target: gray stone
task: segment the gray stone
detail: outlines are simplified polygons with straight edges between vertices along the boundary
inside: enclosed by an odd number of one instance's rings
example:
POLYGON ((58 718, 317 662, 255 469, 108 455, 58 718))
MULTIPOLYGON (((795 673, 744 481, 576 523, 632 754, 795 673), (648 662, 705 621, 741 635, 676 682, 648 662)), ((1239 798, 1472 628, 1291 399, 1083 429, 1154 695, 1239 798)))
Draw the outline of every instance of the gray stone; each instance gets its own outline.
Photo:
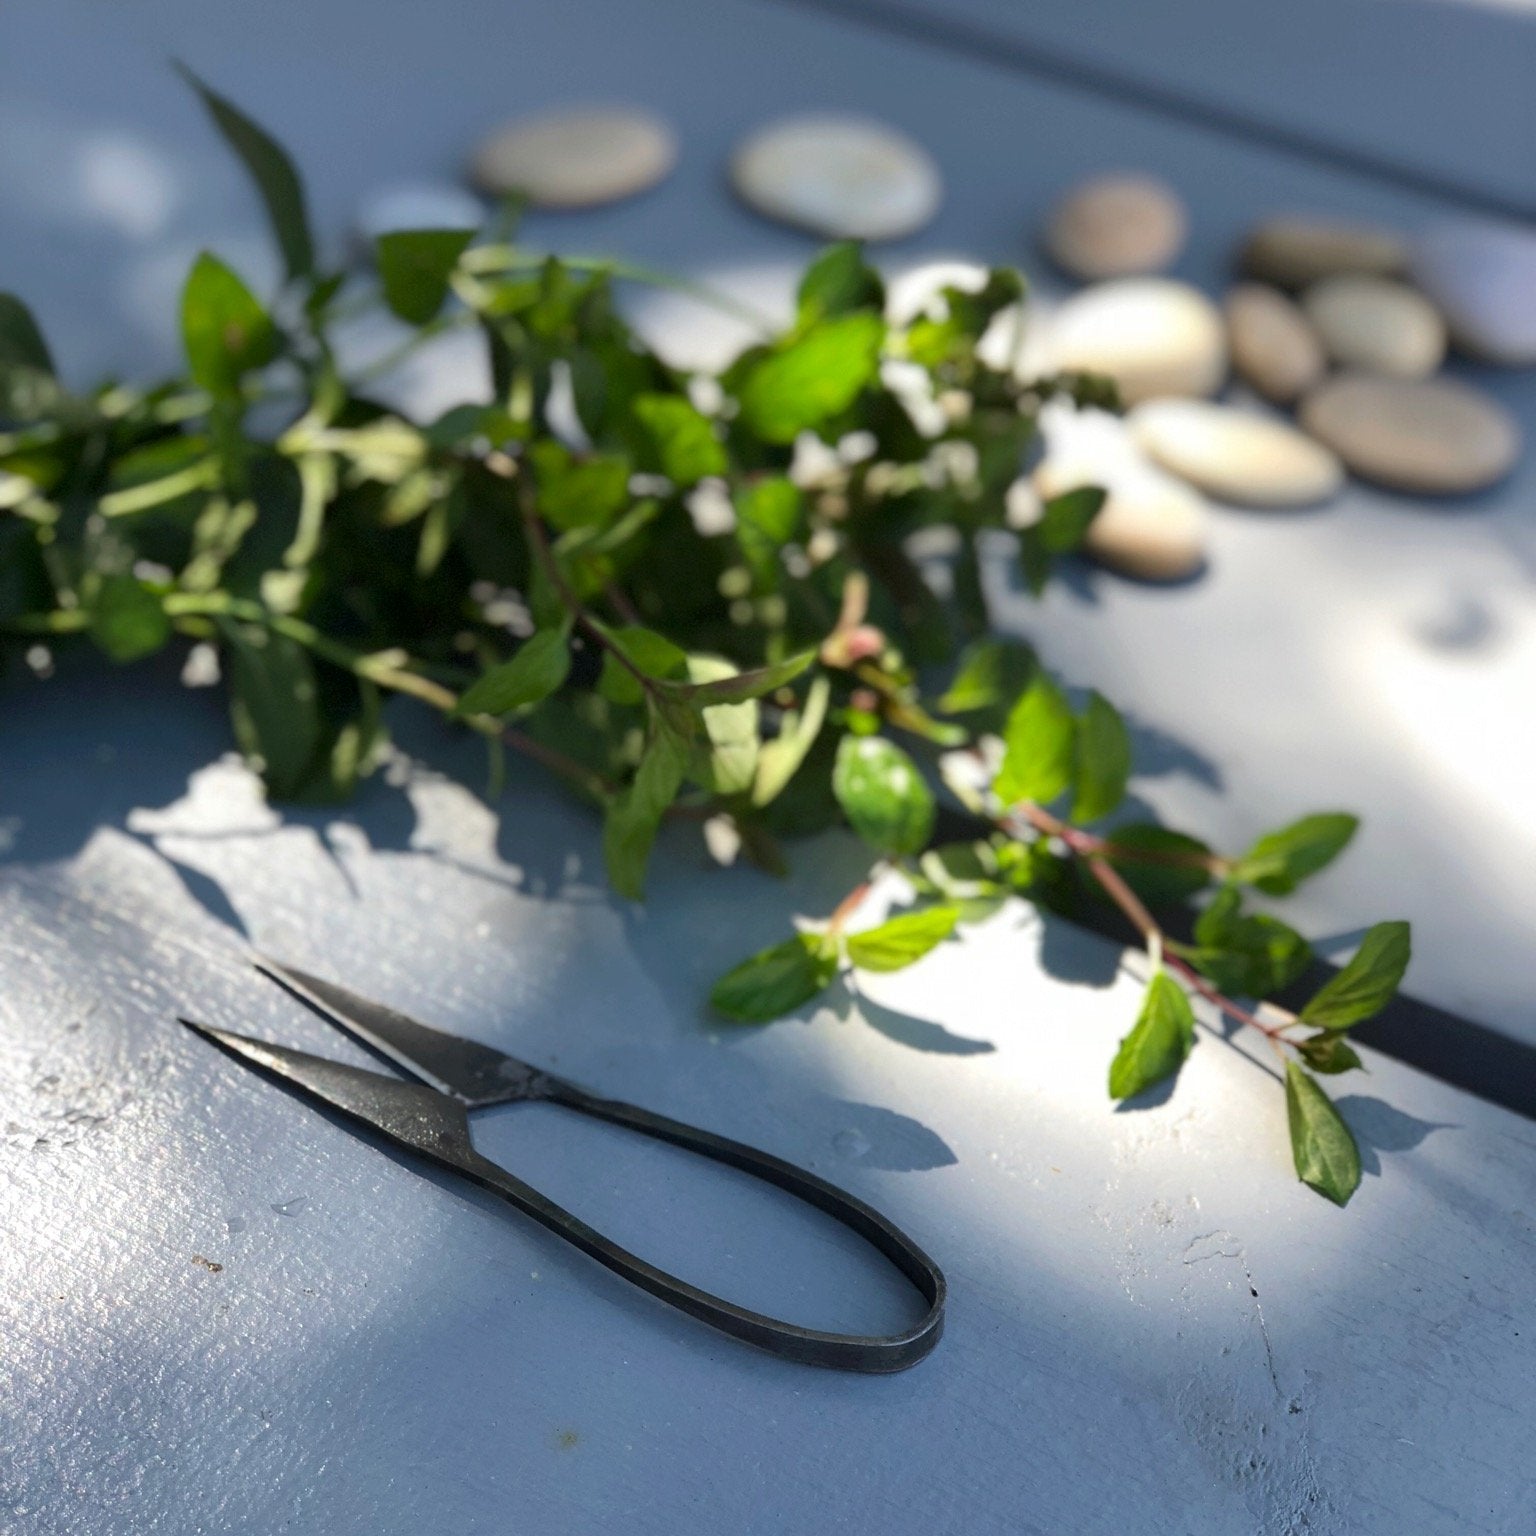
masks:
POLYGON ((1432 304, 1418 291, 1401 282, 1369 276, 1343 275, 1323 280, 1307 289, 1301 302, 1332 360, 1341 365, 1402 378, 1426 378, 1443 363, 1447 344, 1446 325, 1432 304))
POLYGON ((942 179, 937 165, 922 147, 889 125, 855 117, 809 115, 781 120, 758 130, 739 146, 732 159, 731 178, 738 195, 758 213, 827 238, 895 240, 913 233, 931 221, 942 199, 942 179))
POLYGON ((1321 279, 1343 273, 1385 276, 1397 275, 1407 263, 1406 243, 1392 231, 1374 226, 1316 217, 1287 215, 1266 220, 1253 230, 1240 255, 1240 265, 1246 274, 1294 290, 1321 279))
POLYGON ((1240 283, 1229 291, 1224 305, 1233 366, 1246 382, 1268 399, 1279 404, 1291 404, 1324 377, 1327 363, 1321 340, 1301 309, 1280 290, 1261 283, 1240 283))
POLYGON ((1069 298, 1048 318, 1046 348, 1052 367, 1106 373, 1115 379, 1127 404, 1163 395, 1198 396, 1214 393, 1226 376, 1226 338, 1220 314, 1201 292, 1185 284, 1163 278, 1131 278, 1095 285, 1069 298))
POLYGON ((1280 419, 1204 401, 1167 399, 1142 404, 1129 418, 1134 440, 1156 463, 1222 501, 1258 507, 1296 507, 1316 504, 1338 493, 1344 482, 1343 468, 1334 453, 1280 419))
POLYGON ((1518 424, 1500 404, 1484 393, 1452 379, 1405 380, 1353 373, 1327 381, 1304 400, 1299 417, 1307 430, 1335 451, 1355 474, 1390 487, 1425 494, 1470 493, 1495 483, 1515 465, 1522 445, 1518 424))
POLYGON ((1414 242, 1410 273, 1445 316, 1454 344, 1476 358, 1508 366, 1536 366, 1536 234, 1506 226, 1466 224, 1440 226, 1414 242))
POLYGON ((1111 174, 1090 179, 1075 186, 1052 209, 1045 232, 1045 246, 1052 259, 1067 273, 1086 282, 1159 272, 1171 265, 1183 248, 1188 230, 1185 207, 1175 191, 1159 179, 1141 175, 1111 174))
POLYGON ((677 142, 670 126, 646 111, 622 107, 578 107, 513 121, 487 138, 471 160, 471 180, 490 195, 521 194, 538 206, 573 208, 604 204, 644 191, 660 182, 673 168, 677 155, 677 142))

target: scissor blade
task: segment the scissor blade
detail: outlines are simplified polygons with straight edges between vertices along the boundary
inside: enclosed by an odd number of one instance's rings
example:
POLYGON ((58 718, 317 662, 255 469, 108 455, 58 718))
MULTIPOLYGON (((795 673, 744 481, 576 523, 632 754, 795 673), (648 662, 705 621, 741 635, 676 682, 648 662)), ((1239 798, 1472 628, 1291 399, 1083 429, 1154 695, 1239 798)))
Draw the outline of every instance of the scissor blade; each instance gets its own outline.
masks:
POLYGON ((263 956, 256 959, 257 969, 301 997, 338 1026, 412 1075, 468 1105, 489 1104, 527 1097, 538 1076, 536 1070, 496 1049, 431 1028, 408 1016, 367 999, 340 986, 263 956))
POLYGON ((182 1018, 181 1023, 250 1066, 410 1148, 458 1165, 473 1155, 466 1112, 457 1101, 423 1084, 405 1082, 387 1075, 335 1062, 182 1018))

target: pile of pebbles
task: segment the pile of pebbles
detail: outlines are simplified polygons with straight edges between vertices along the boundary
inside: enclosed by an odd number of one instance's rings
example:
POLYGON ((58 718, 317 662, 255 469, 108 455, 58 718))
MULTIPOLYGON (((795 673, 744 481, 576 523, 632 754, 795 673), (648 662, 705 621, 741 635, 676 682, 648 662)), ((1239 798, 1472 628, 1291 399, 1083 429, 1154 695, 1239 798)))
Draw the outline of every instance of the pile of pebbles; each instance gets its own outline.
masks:
MULTIPOLYGON (((1090 535, 1089 552, 1106 565, 1145 579, 1180 580, 1205 563, 1207 501, 1270 509, 1318 505, 1339 493, 1348 473, 1397 491, 1426 496, 1466 495, 1507 475, 1521 453, 1520 429, 1487 393, 1440 372, 1450 350, 1502 367, 1536 367, 1536 237, 1520 231, 1472 225, 1446 226, 1412 238, 1367 224, 1285 214, 1253 228, 1236 257, 1237 278, 1218 304, 1199 289, 1166 276, 1187 243, 1189 214, 1175 190, 1147 174, 1098 175, 1069 190, 1048 213, 1040 243, 1057 268, 1084 285, 1047 317, 1027 360, 1033 371, 1086 369, 1115 377, 1130 414, 1112 425, 1046 412, 1046 453, 1032 480, 1041 496, 1095 482, 1110 493, 1090 535), (1249 391, 1218 401, 1233 374, 1249 391)), ((790 116, 752 132, 730 158, 730 180, 740 199, 762 215, 825 238, 892 240, 912 235, 934 218, 944 194, 940 170, 923 148, 890 126, 856 116, 790 116)), ((482 195, 517 195, 538 208, 587 208, 645 192, 670 175, 679 153, 670 125, 641 109, 592 105, 513 121, 488 136, 470 159, 469 180, 482 195)), ((392 228, 472 220, 463 189, 403 186, 380 190, 359 214, 360 231, 370 239, 392 228)))
POLYGON ((1315 507, 1338 494, 1348 474, 1420 497, 1466 495, 1492 486, 1512 469, 1522 451, 1519 427, 1503 406, 1482 390, 1440 372, 1452 347, 1476 361, 1508 367, 1536 367, 1536 238, 1477 226, 1441 228, 1412 239, 1373 225, 1290 215, 1268 218, 1252 230, 1236 255, 1237 279, 1217 304, 1196 288, 1160 275, 1179 257, 1188 220, 1174 190, 1149 176, 1109 175, 1087 180, 1064 195, 1047 216, 1041 242, 1056 267, 1085 284, 1048 318, 1042 359, 1054 368, 1087 368, 1116 377, 1128 407, 1123 444, 1097 472, 1081 445, 1082 425, 1059 414, 1046 417, 1047 456, 1035 475, 1035 489, 1046 496, 1088 481, 1105 485, 1109 501, 1090 535, 1089 552, 1108 565, 1144 579, 1174 580, 1194 573, 1204 563, 1204 498, 1248 508, 1315 507), (1231 372, 1258 399, 1215 401, 1231 372), (1174 499, 1167 476, 1187 493, 1174 499))

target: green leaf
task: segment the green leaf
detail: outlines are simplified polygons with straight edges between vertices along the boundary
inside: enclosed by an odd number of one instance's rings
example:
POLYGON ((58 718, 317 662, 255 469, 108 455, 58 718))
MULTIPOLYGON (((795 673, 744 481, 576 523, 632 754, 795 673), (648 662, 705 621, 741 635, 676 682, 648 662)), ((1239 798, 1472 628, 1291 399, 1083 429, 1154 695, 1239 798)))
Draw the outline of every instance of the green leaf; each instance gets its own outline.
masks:
POLYGON ((992 788, 1005 807, 1023 800, 1048 803, 1066 788, 1073 773, 1075 721, 1064 695, 1049 676, 1041 671, 1011 709, 1004 728, 1004 759, 992 788))
POLYGON ((549 438, 540 438, 529 450, 535 474, 540 513, 561 531, 608 523, 629 501, 630 464, 623 457, 596 454, 577 459, 562 444, 549 438))
POLYGON ((178 62, 175 67, 200 95, 217 128, 242 161, 260 193, 290 279, 308 275, 314 268, 314 255, 302 185, 297 172, 284 150, 259 126, 200 80, 189 68, 178 62))
POLYGON ((797 934, 793 938, 764 950, 742 962, 719 979, 710 993, 714 1009, 732 1020, 745 1023, 769 1023, 804 1005, 824 990, 836 976, 838 965, 836 945, 823 934, 797 934))
POLYGON ((1211 883, 1210 847, 1194 837, 1153 824, 1136 823, 1113 827, 1105 854, 1142 900, 1157 908, 1178 905, 1211 883))
POLYGON ((750 686, 743 691, 729 686, 751 674, 738 674, 733 664, 713 656, 690 656, 686 663, 690 684, 662 683, 661 694, 669 707, 686 712, 698 710, 705 737, 695 748, 689 770, 698 782, 718 795, 733 795, 748 792, 754 781, 760 744, 760 707, 750 686), (717 683, 727 685, 719 694, 710 694, 704 686, 717 683))
POLYGON ((473 238, 474 230, 432 230, 391 231, 377 239, 376 257, 387 304, 393 313, 410 324, 424 325, 438 314, 449 292, 451 276, 456 263, 473 238))
POLYGON ((1017 700, 1029 681, 1036 665, 1034 650, 1022 641, 1009 638, 985 638, 971 642, 961 654, 949 687, 937 702, 937 709, 946 714, 966 714, 995 709, 1006 701, 1017 700))
POLYGON ((1360 1057, 1342 1033, 1323 1032, 1296 1042, 1298 1053, 1314 1070, 1326 1074, 1338 1074, 1349 1070, 1364 1068, 1360 1057))
POLYGON ((878 972, 891 972, 905 968, 921 958, 952 934, 960 917, 960 908, 954 905, 942 905, 899 915, 874 928, 847 936, 846 945, 849 961, 857 968, 878 972))
POLYGON ((1360 1181, 1361 1171, 1358 1149, 1352 1133, 1317 1082, 1293 1061, 1286 1061, 1286 1099, 1295 1170, 1302 1181, 1341 1207, 1347 1204, 1360 1181))
POLYGON ((1378 1013, 1393 996, 1401 982, 1411 956, 1411 926, 1402 920, 1378 923, 1369 930, 1356 954, 1300 1011, 1301 1020, 1327 1030, 1344 1030, 1378 1013))
POLYGON ((885 300, 884 284, 879 274, 864 262, 861 246, 857 242, 845 241, 830 245, 816 257, 803 276, 797 294, 798 311, 804 323, 861 310, 883 311, 885 300))
POLYGON ((1109 1095, 1117 1101, 1132 1097, 1176 1072, 1194 1044, 1194 1018, 1191 1002, 1181 986, 1161 970, 1150 979, 1138 1020, 1120 1045, 1109 1072, 1109 1095))
POLYGON ((1003 891, 1001 866, 996 851, 990 843, 978 842, 945 844, 922 852, 919 863, 921 873, 935 889, 951 900, 971 900, 989 897, 1003 891))
POLYGON ((104 578, 90 605, 89 632, 99 647, 114 661, 124 663, 135 661, 160 649, 170 637, 172 628, 161 599, 130 574, 118 574, 104 578))
POLYGON ((1064 554, 1074 552, 1080 548, 1092 522, 1101 510, 1106 498, 1106 492, 1099 487, 1085 486, 1072 489, 1045 501, 1040 520, 1034 527, 1044 549, 1048 554, 1064 554))
POLYGON ((882 737, 848 735, 839 744, 833 776, 834 793, 855 832, 876 851, 886 856, 903 856, 919 852, 931 836, 935 813, 935 799, 920 770, 906 752, 882 737))
POLYGON ((476 715, 506 716, 540 702, 560 688, 569 673, 571 662, 567 633, 563 628, 542 629, 526 640, 509 660, 488 670, 462 694, 454 713, 459 716, 476 715))
POLYGON ((685 683, 669 682, 663 685, 669 695, 696 708, 722 704, 734 704, 766 695, 794 680, 816 659, 816 651, 806 651, 774 664, 744 672, 734 672, 708 680, 685 683))
POLYGON ((631 784, 611 801, 605 818, 603 846, 610 883, 619 894, 635 901, 642 898, 646 866, 663 818, 681 786, 687 763, 687 743, 658 719, 654 724, 651 738, 631 784))
POLYGON ((1123 800, 1132 763, 1130 738, 1120 714, 1095 690, 1078 724, 1075 739, 1072 820, 1079 822, 1092 821, 1113 811, 1123 800))
POLYGON ((206 251, 196 259, 183 290, 181 319, 184 344, 193 378, 201 386, 216 395, 237 394, 243 374, 268 363, 277 355, 279 338, 269 316, 234 270, 206 251))
POLYGON ((44 338, 30 311, 22 301, 8 292, 0 291, 0 368, 18 368, 53 377, 54 365, 44 338))
POLYGON ((765 476, 738 486, 733 497, 737 520, 737 540, 748 562, 759 578, 772 583, 778 572, 778 551, 800 533, 803 517, 803 497, 800 489, 787 479, 779 476, 765 476))
POLYGON ((1196 920, 1194 935, 1199 949, 1189 955, 1196 967, 1226 994, 1261 999, 1271 997, 1293 983, 1309 965, 1313 954, 1306 940, 1284 922, 1263 914, 1246 914, 1241 911, 1241 897, 1236 888, 1224 887, 1196 920))
POLYGON ((632 410, 654 441, 662 473, 679 487, 690 487, 705 477, 723 475, 728 469, 727 457, 710 421, 685 398, 675 394, 643 394, 635 397, 632 410))
POLYGON ((751 367, 739 390, 740 418, 746 427, 769 443, 790 444, 801 431, 816 427, 846 410, 877 375, 885 327, 880 315, 862 311, 821 322, 762 358, 751 367))
POLYGON ((1231 869, 1231 878, 1239 883, 1250 884, 1269 895, 1285 895, 1293 892, 1302 881, 1321 870, 1340 854, 1350 841, 1358 826, 1358 818, 1344 813, 1321 813, 1306 817, 1286 827, 1262 836, 1231 869))
POLYGON ((759 751, 751 797, 754 806, 765 807, 776 799, 800 768, 815 742, 825 720, 832 687, 826 675, 819 675, 811 681, 803 711, 785 711, 778 736, 763 743, 759 751))
POLYGON ((224 625, 224 632, 229 644, 229 680, 233 721, 240 748, 257 766, 274 797, 288 798, 300 792, 309 776, 324 736, 314 674, 308 651, 295 641, 257 626, 224 625))
MULTIPOLYGON (((684 671, 687 660, 686 653, 666 637, 641 626, 628 626, 606 631, 608 639, 642 672, 656 680, 671 678, 684 671)), ((643 684, 609 651, 605 650, 598 685, 599 694, 612 702, 629 705, 642 703, 644 696, 643 684)))

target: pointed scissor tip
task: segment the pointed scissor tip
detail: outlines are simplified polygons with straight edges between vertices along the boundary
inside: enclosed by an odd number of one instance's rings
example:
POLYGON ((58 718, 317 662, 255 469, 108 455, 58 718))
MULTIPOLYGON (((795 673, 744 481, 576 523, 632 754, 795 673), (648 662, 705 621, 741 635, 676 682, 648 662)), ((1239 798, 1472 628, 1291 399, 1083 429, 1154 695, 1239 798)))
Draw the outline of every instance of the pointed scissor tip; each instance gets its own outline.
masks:
POLYGON ((177 1016, 177 1022, 202 1037, 215 1043, 229 1047, 244 1038, 184 1016, 177 1016))

